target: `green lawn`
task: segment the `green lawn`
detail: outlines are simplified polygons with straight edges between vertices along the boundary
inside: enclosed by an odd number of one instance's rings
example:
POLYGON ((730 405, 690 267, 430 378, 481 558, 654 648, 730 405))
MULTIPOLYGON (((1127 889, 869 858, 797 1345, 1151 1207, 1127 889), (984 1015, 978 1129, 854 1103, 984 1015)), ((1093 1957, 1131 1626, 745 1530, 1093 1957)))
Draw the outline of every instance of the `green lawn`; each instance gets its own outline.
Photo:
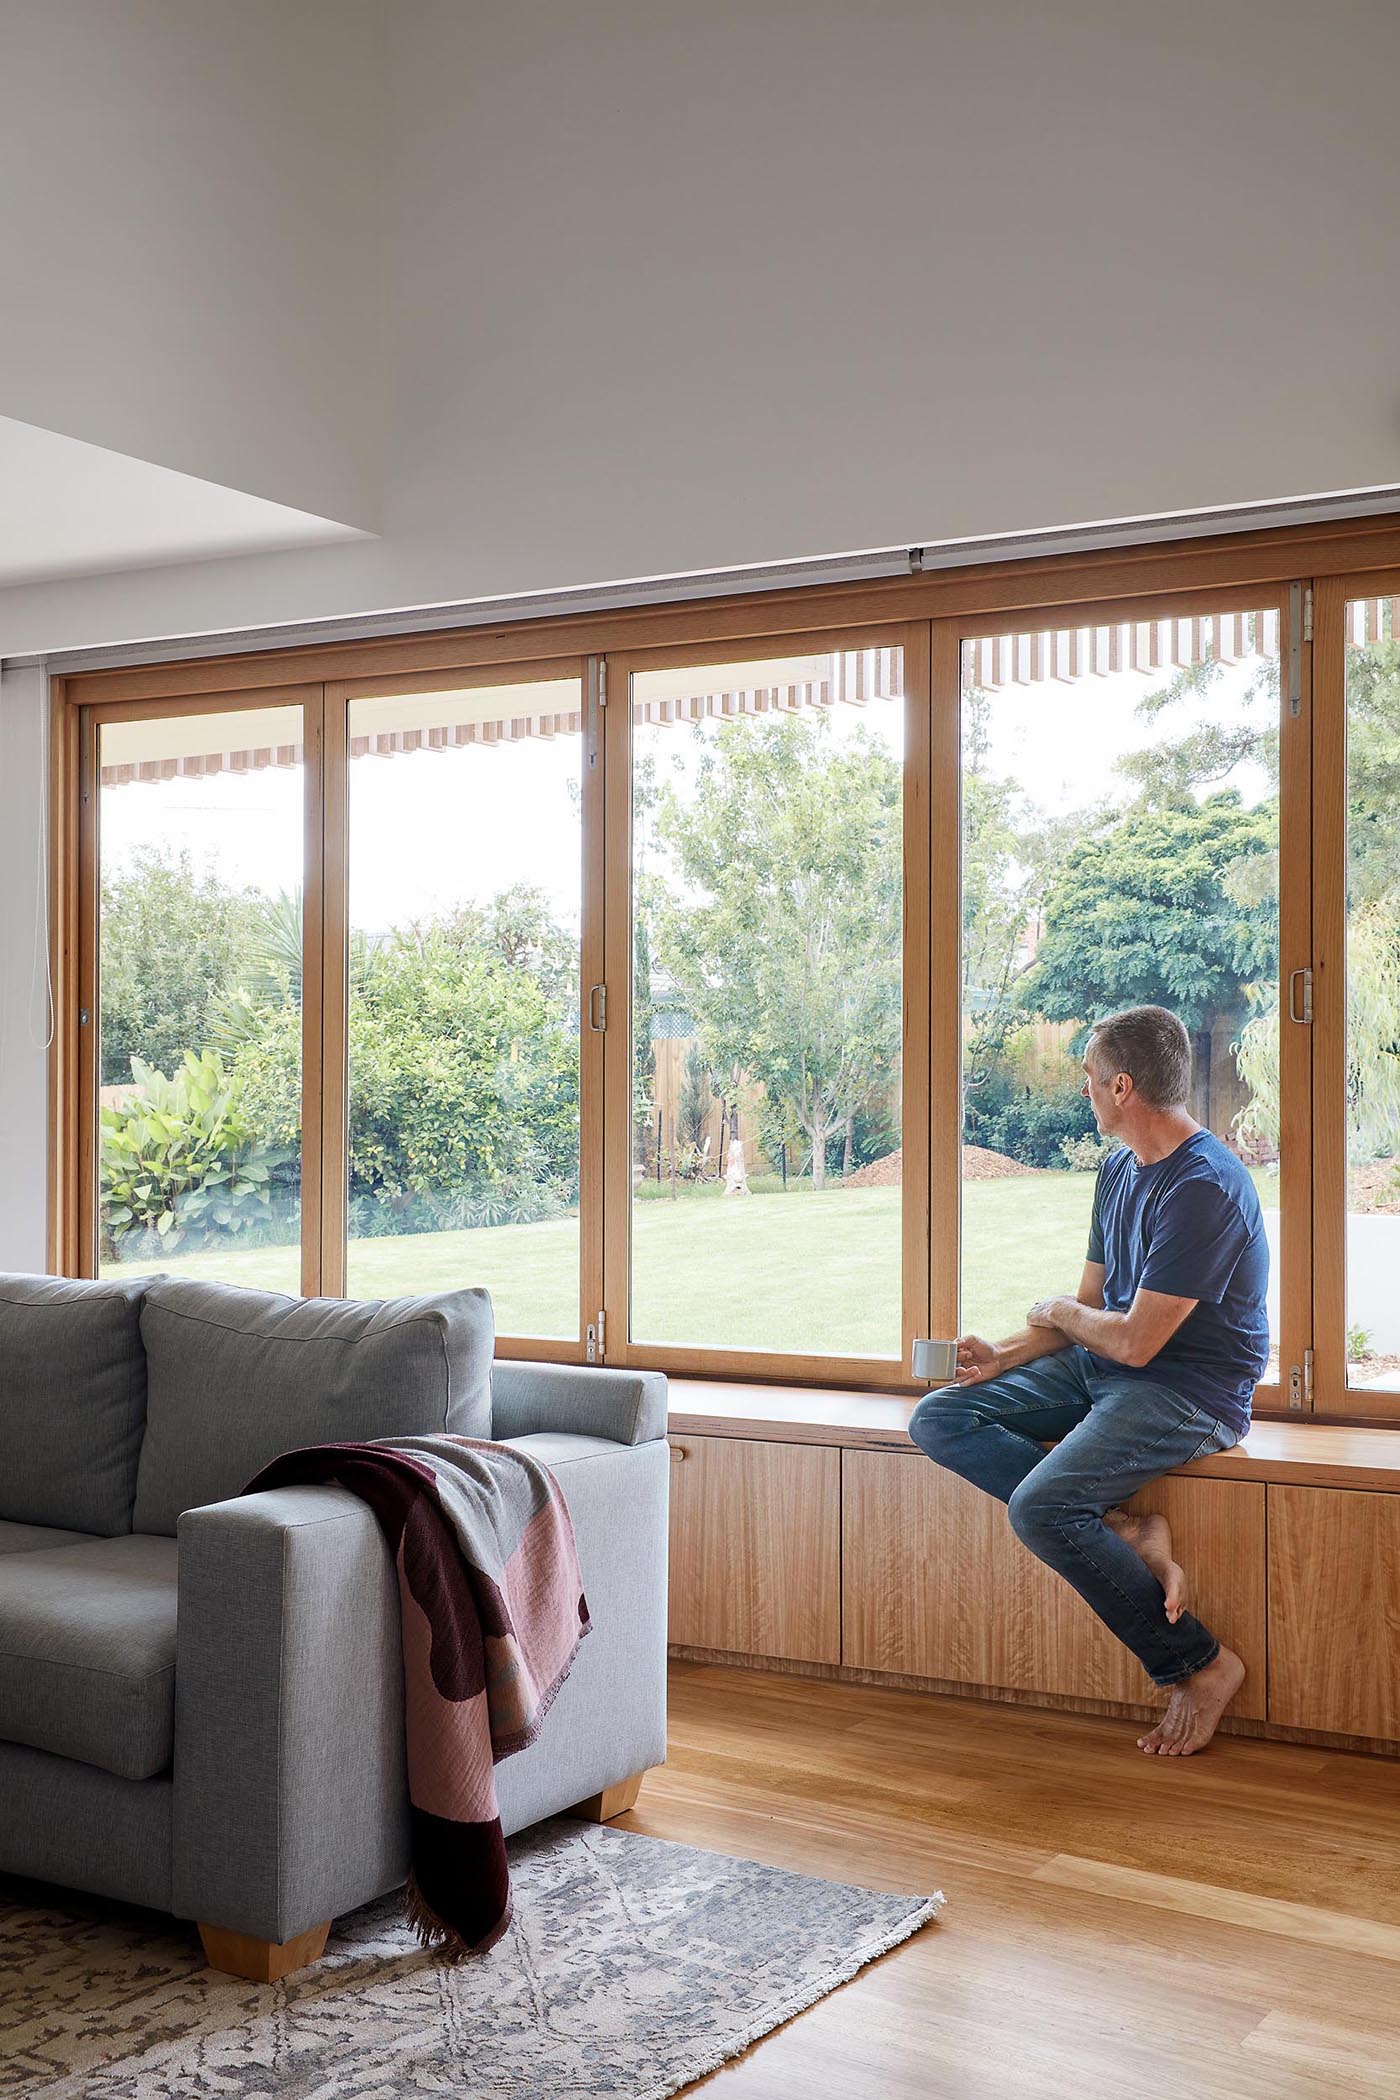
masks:
MULTIPOLYGON (((815 1194, 805 1188, 728 1200, 714 1188, 636 1205, 632 1328, 638 1340, 824 1353, 892 1355, 899 1351, 899 1189, 835 1189, 815 1194)), ((563 1221, 356 1241, 350 1247, 349 1288, 355 1296, 380 1297, 470 1285, 490 1288, 499 1332, 555 1337, 576 1335, 577 1222, 563 1221)), ((964 1329, 996 1336, 1015 1329, 1036 1297, 1077 1285, 1087 1234, 1094 1178, 1068 1172, 964 1185, 964 1329)), ((297 1292, 300 1259, 292 1247, 175 1256, 160 1265, 169 1272, 297 1292)), ((1261 1199, 1277 1204, 1277 1182, 1259 1175, 1261 1199)))

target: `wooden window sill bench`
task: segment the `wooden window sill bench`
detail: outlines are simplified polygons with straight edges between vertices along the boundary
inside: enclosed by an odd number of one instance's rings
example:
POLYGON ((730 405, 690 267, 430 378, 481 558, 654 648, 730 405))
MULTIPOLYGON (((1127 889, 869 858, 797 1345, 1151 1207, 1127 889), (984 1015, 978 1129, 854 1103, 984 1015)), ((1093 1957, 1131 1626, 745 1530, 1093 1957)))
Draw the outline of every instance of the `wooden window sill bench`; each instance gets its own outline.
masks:
MULTIPOLYGON (((672 1378, 671 1643, 679 1656, 1141 1718, 1153 1714, 1156 1689, 1073 1593, 1019 1545, 995 1502, 923 1459, 906 1435, 915 1400, 895 1395, 672 1378)), ((1243 1446, 1175 1471, 1146 1491, 1135 1507, 1163 1510, 1197 1589, 1199 1614, 1245 1659, 1249 1674, 1230 1725, 1237 1731, 1400 1754, 1400 1648, 1385 1633, 1400 1622, 1400 1434, 1385 1428, 1273 1420, 1256 1422, 1243 1446)))
MULTIPOLYGON (((751 1440, 891 1451, 919 1456, 907 1437, 915 1400, 866 1392, 671 1378, 669 1423, 673 1435, 733 1436, 751 1440)), ((1400 1429, 1272 1419, 1254 1423, 1245 1442, 1232 1450, 1180 1469, 1182 1474, 1290 1485, 1347 1488, 1400 1493, 1400 1429)))

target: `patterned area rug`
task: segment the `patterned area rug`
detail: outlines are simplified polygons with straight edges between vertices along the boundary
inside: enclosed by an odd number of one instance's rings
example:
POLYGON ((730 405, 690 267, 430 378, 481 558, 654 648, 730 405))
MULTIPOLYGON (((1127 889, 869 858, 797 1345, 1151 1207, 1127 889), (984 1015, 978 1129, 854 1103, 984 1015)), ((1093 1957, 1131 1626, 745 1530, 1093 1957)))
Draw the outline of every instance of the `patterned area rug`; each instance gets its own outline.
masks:
POLYGON ((192 1931, 150 1914, 0 1880, 0 2096, 37 2100, 390 2100, 429 2094, 465 2100, 663 2100, 826 1994, 935 1916, 944 1898, 886 1895, 561 1818, 524 1834, 510 1845, 516 1914, 510 1931, 486 1960, 449 1968, 416 1946, 393 1895, 339 1921, 322 1962, 277 1986, 245 1983, 205 1969, 192 1931))

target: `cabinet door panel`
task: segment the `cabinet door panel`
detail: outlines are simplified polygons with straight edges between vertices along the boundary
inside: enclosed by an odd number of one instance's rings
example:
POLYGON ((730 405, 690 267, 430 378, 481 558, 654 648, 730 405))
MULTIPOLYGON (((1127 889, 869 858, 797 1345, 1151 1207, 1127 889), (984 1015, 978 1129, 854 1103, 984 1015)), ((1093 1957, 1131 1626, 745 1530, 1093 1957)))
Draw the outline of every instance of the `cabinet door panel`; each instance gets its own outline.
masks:
MULTIPOLYGON (((844 1663, 854 1667, 1129 1704, 1152 1704, 1162 1696, 1078 1596, 1014 1538, 1003 1506, 955 1476, 912 1455, 850 1451, 844 1456, 844 1663)), ((1136 1512, 1162 1511, 1171 1523, 1179 1557, 1195 1581, 1198 1615, 1246 1661, 1250 1675, 1233 1711, 1242 1718, 1263 1718, 1265 1694, 1264 1488, 1249 1483, 1171 1477, 1155 1483, 1130 1505, 1136 1512)))
POLYGON ((1400 1494, 1270 1486, 1269 1495, 1269 1719, 1278 1725, 1400 1741, 1400 1508, 1400 1494))
POLYGON ((669 1638, 673 1644, 795 1660, 835 1663, 840 1660, 840 1451, 835 1448, 680 1435, 671 1437, 670 1600, 669 1638))

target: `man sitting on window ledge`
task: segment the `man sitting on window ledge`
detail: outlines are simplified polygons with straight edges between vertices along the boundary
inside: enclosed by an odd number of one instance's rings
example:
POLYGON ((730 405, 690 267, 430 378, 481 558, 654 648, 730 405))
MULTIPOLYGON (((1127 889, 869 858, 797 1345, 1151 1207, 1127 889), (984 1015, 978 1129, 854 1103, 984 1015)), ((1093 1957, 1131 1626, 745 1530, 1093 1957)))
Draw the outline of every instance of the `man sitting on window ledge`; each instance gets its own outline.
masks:
POLYGON ((1046 1297, 1030 1309, 1027 1329, 996 1345, 974 1335, 959 1338, 956 1383, 926 1395, 911 1418, 910 1436, 929 1457, 1008 1504, 1010 1522, 1020 1540, 1071 1584, 1170 1697, 1163 1719, 1138 1744, 1148 1754, 1184 1757, 1205 1748, 1244 1677, 1244 1664, 1187 1611, 1186 1585, 1164 1516, 1131 1517, 1120 1506, 1138 1490, 1175 1467, 1233 1446, 1247 1431, 1252 1391, 1267 1362, 1268 1249, 1256 1190, 1240 1160, 1187 1112, 1191 1047, 1181 1020, 1159 1006, 1128 1009, 1095 1025, 1085 1050, 1085 1087, 1102 1135, 1121 1141, 1099 1169, 1086 1262, 1077 1296, 1046 1297))

